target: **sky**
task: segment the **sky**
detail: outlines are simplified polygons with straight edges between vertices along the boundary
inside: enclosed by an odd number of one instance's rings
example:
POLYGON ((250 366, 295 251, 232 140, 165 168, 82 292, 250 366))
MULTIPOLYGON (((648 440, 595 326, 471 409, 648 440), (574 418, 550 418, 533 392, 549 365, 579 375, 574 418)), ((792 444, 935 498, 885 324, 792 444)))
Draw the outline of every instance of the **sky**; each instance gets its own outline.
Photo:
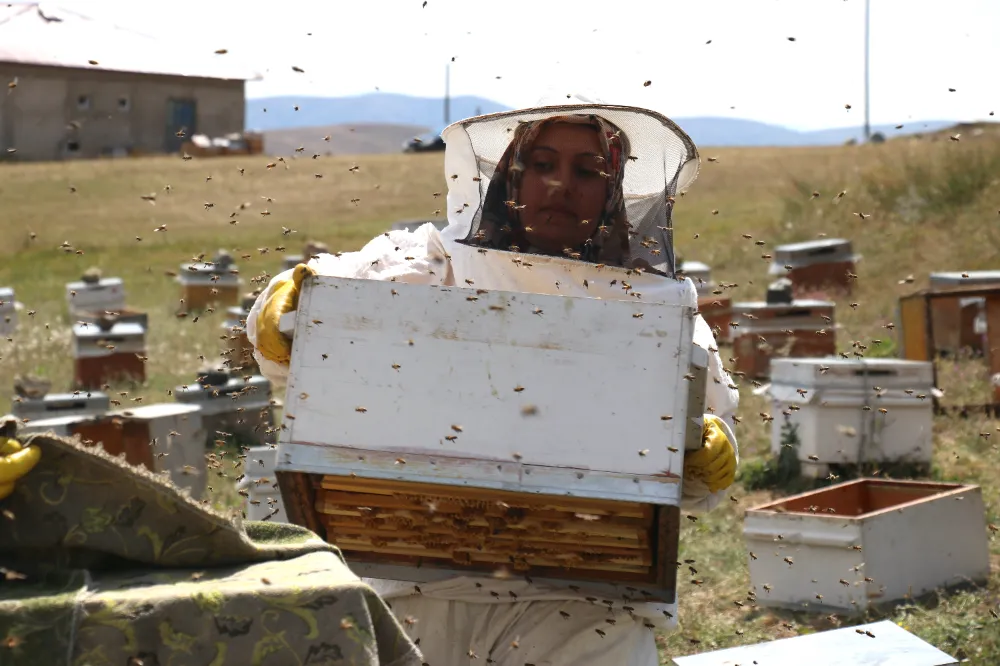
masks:
MULTIPOLYGON (((443 96, 446 66, 450 66, 452 95, 479 95, 518 109, 573 92, 609 103, 643 106, 676 118, 703 116, 743 118, 804 130, 863 125, 865 0, 502 0, 494 3, 475 0, 286 0, 276 3, 224 0, 60 0, 59 6, 166 39, 180 48, 205 51, 205 58, 233 58, 260 72, 263 80, 247 84, 250 99, 274 95, 345 96, 380 91, 431 97, 443 96)), ((985 120, 994 108, 1000 113, 1000 0, 870 0, 870 110, 872 124, 936 120, 985 120)))

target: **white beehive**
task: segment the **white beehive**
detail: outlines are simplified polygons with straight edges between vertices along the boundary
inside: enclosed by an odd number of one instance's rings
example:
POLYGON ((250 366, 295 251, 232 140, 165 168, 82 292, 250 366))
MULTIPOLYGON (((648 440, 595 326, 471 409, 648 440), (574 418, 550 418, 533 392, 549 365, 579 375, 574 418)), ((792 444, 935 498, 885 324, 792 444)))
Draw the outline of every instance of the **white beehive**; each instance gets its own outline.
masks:
POLYGON ((699 296, 710 295, 714 288, 711 278, 711 270, 709 266, 701 262, 693 261, 684 261, 679 268, 680 272, 693 281, 699 296))
POLYGON ((769 275, 785 275, 788 271, 818 264, 835 263, 856 263, 861 257, 853 252, 851 241, 846 239, 819 239, 776 246, 773 252, 773 260, 769 270, 769 275))
POLYGON ((32 421, 18 429, 25 434, 50 431, 68 437, 79 435, 83 439, 101 443, 105 450, 113 454, 124 453, 127 461, 134 465, 143 465, 155 472, 169 472, 171 481, 179 487, 188 489, 193 497, 200 498, 206 489, 207 466, 205 455, 205 436, 198 406, 173 403, 160 403, 109 412, 101 416, 68 416, 32 421))
POLYGON ((246 492, 244 509, 247 520, 269 520, 273 522, 288 522, 284 509, 275 471, 277 456, 276 446, 251 447, 247 452, 243 469, 244 477, 238 484, 239 491, 246 492))
POLYGON ((775 456, 781 452, 782 428, 787 424, 797 428, 798 454, 807 477, 810 465, 820 468, 830 464, 852 464, 864 462, 907 462, 929 464, 932 457, 934 372, 932 363, 893 359, 787 358, 771 359, 771 384, 765 388, 773 402, 771 450, 775 456))
MULTIPOLYGON (((487 573, 510 563, 536 580, 603 583, 607 594, 628 594, 620 583, 667 604, 675 602, 677 522, 684 449, 700 447, 704 402, 706 355, 692 343, 696 293, 689 281, 661 283, 655 302, 534 294, 316 276, 305 283, 297 311, 283 318, 281 329, 295 334, 276 467, 281 480, 288 518, 323 529, 362 575, 419 581, 463 571, 487 573), (438 498, 434 505, 483 507, 482 524, 437 536, 439 510, 431 513, 418 507, 409 513, 415 527, 377 539, 359 521, 373 522, 382 515, 355 516, 359 506, 387 508, 394 495, 438 498), (490 513, 501 496, 511 506, 524 506, 531 533, 521 518, 490 513), (478 534, 491 520, 507 527, 486 535, 488 546, 470 547, 463 534, 478 534), (583 543, 592 544, 598 559, 582 558, 572 551, 583 543), (580 519, 583 503, 599 509, 604 518, 580 519), (615 520, 634 514, 630 527, 615 520), (662 543, 660 556, 647 548, 662 543)), ((605 267, 600 279, 631 279, 624 270, 605 267)))
POLYGON ((18 321, 18 304, 15 299, 15 294, 13 289, 8 287, 0 287, 0 337, 8 337, 14 334, 18 321))
POLYGON ((83 358, 106 357, 123 354, 145 354, 146 347, 145 343, 146 331, 142 325, 134 322, 117 322, 108 330, 102 330, 99 326, 92 324, 74 324, 72 328, 74 341, 74 358, 83 358))
POLYGON ((863 611, 871 604, 895 601, 939 588, 987 580, 990 570, 985 510, 980 487, 971 485, 888 480, 865 478, 813 491, 748 509, 744 522, 744 538, 750 554, 749 570, 758 605, 822 611, 863 611))
POLYGON ((239 377, 228 377, 225 383, 216 385, 193 382, 187 385, 175 387, 174 396, 177 402, 200 407, 204 428, 210 436, 215 437, 221 432, 240 435, 246 438, 256 439, 261 445, 275 439, 268 431, 273 421, 270 383, 264 376, 256 375, 246 379, 239 377))
POLYGON ((78 313, 111 311, 116 312, 125 308, 126 296, 122 279, 118 277, 102 277, 96 282, 91 283, 80 280, 69 283, 65 287, 68 306, 71 317, 76 317, 78 313))
POLYGON ((104 413, 110 409, 110 398, 106 393, 98 392, 77 391, 73 393, 48 394, 41 398, 31 398, 16 396, 12 399, 11 414, 22 420, 30 420, 45 419, 63 416, 98 415, 104 413))
POLYGON ((282 266, 282 270, 289 270, 294 269, 296 265, 300 263, 304 263, 305 261, 304 255, 286 255, 283 261, 282 266))
POLYGON ((959 661, 907 631, 889 619, 857 626, 845 627, 756 644, 733 647, 700 654, 673 658, 674 666, 733 666, 757 664, 767 666, 831 666, 957 666, 959 661))

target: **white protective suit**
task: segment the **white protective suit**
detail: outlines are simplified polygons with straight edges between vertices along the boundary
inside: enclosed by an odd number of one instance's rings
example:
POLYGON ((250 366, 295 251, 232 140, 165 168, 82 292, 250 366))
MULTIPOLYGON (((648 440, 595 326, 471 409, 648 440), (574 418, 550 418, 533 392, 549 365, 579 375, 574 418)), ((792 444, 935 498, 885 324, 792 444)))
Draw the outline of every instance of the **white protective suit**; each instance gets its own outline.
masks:
MULTIPOLYGON (((459 122, 445 129, 449 224, 441 233, 429 222, 413 232, 394 231, 378 236, 358 252, 320 255, 309 262, 321 275, 439 285, 465 285, 465 280, 473 280, 477 288, 596 298, 630 298, 603 279, 583 286, 582 271, 594 267, 572 259, 480 249, 458 242, 469 235, 496 164, 505 149, 516 121, 570 113, 596 113, 616 124, 630 137, 635 158, 626 166, 625 191, 630 223, 640 231, 669 228, 669 197, 688 185, 697 174, 698 156, 689 138, 666 118, 646 110, 600 105, 575 105, 496 114, 459 122)), ((585 601, 585 594, 516 579, 459 577, 421 585, 419 594, 412 582, 368 580, 418 642, 430 666, 468 665, 471 651, 484 661, 505 666, 599 664, 650 666, 659 662, 651 627, 672 628, 676 622, 677 604, 649 603, 615 600, 613 606, 585 601)), ((710 364, 706 408, 721 418, 734 449, 737 442, 730 426, 739 398, 723 366, 709 325, 698 315, 694 343, 709 351, 710 364)), ((684 479, 682 508, 689 511, 710 510, 726 495, 724 490, 713 494, 696 481, 684 479)), ((675 280, 646 272, 630 278, 632 288, 645 301, 657 301, 657 289, 676 288, 675 280)), ((257 300, 246 320, 249 341, 256 346, 256 323, 259 312, 276 281, 290 278, 291 270, 276 276, 257 300)), ((275 384, 285 384, 287 368, 269 361, 254 351, 262 372, 275 384)), ((645 257, 666 273, 673 274, 672 236, 663 242, 665 253, 645 257)))

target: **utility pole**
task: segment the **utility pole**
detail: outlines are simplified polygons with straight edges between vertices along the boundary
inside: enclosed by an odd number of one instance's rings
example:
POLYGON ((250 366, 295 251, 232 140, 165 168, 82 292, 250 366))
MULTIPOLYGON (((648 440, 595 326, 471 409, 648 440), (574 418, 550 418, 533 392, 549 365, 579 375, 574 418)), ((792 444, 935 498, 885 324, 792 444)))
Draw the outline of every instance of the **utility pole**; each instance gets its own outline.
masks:
POLYGON ((869 63, 870 39, 870 0, 865 0, 864 52, 864 103, 865 109, 864 136, 865 142, 869 142, 871 138, 870 111, 870 67, 869 63))
POLYGON ((446 66, 446 81, 444 103, 444 126, 448 126, 450 123, 450 62, 446 66))

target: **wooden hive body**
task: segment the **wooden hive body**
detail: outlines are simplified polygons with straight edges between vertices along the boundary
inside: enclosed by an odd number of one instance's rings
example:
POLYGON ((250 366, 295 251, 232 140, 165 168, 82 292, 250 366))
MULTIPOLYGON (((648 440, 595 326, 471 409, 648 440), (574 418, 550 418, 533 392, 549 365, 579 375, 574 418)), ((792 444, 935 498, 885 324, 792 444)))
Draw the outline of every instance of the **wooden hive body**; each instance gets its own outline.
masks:
POLYGON ((813 300, 796 300, 789 304, 757 302, 732 303, 733 322, 738 325, 733 332, 733 350, 736 357, 736 369, 749 378, 764 378, 769 375, 771 358, 778 356, 797 358, 815 357, 822 358, 836 353, 835 303, 829 301, 813 300))
POLYGON ((320 277, 306 282, 297 313, 288 316, 282 327, 295 335, 276 470, 288 519, 313 529, 344 550, 353 569, 366 576, 422 581, 470 571, 487 575, 505 567, 538 579, 632 586, 648 599, 674 602, 683 450, 700 446, 707 356, 692 343, 696 296, 690 282, 678 282, 667 303, 607 300, 320 277))

